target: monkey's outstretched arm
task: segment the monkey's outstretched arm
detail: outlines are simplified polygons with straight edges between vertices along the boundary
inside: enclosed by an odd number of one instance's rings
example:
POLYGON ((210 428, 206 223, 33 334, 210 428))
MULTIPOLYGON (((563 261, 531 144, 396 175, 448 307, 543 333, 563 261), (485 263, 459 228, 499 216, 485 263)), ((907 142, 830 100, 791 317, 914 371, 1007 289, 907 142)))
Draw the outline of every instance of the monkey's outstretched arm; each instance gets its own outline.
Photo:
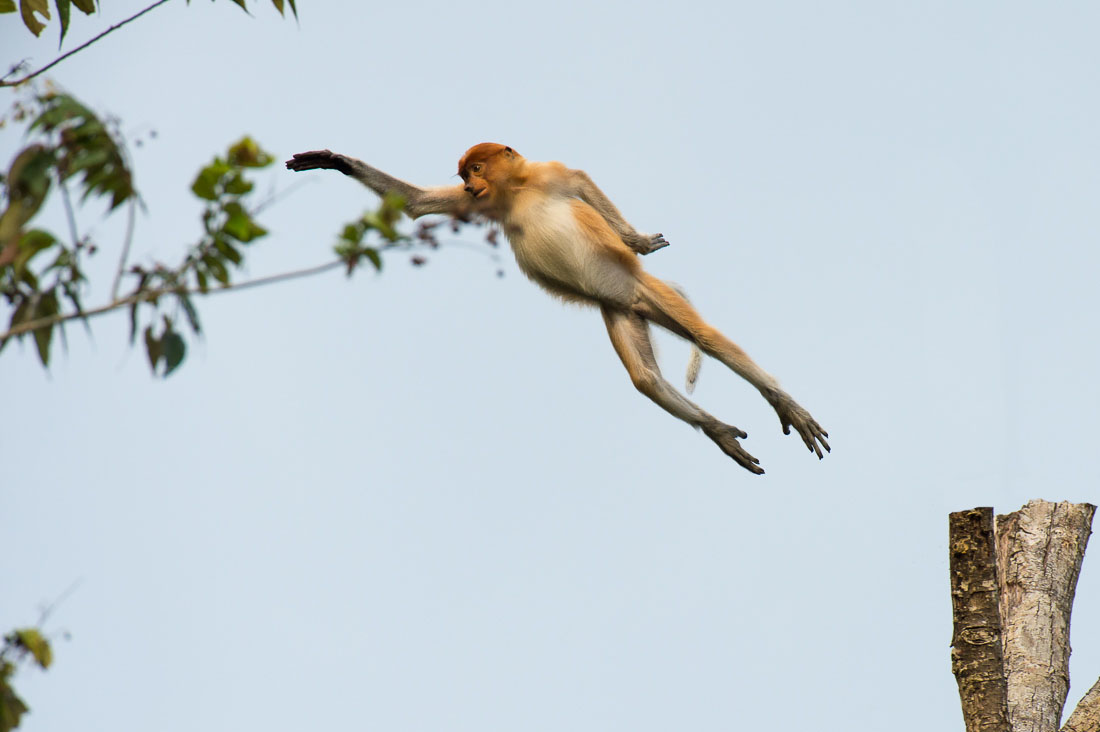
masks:
POLYGON ((621 213, 606 195, 601 191, 583 170, 568 170, 569 183, 574 187, 574 194, 594 208, 605 219, 628 246, 640 254, 648 254, 663 248, 669 244, 661 234, 651 235, 639 232, 627 222, 621 213))
POLYGON ((357 159, 325 150, 296 153, 291 160, 286 161, 286 168, 293 171, 302 171, 320 169, 333 169, 356 179, 381 196, 392 193, 402 196, 405 201, 404 209, 409 216, 414 219, 424 215, 436 213, 462 217, 468 215, 472 209, 472 197, 460 186, 449 186, 422 188, 393 177, 357 159))

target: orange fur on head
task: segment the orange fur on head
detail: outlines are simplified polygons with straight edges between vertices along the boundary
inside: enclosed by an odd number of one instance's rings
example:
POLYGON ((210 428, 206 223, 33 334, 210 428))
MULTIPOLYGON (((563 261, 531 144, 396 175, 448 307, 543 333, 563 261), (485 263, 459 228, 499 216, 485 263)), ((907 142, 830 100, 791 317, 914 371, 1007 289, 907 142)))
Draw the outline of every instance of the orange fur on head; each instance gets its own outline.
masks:
POLYGON ((523 157, 509 147, 498 143, 480 143, 468 149, 459 162, 458 167, 458 173, 461 177, 466 170, 467 166, 474 162, 485 162, 499 154, 503 153, 507 153, 517 157, 523 157))

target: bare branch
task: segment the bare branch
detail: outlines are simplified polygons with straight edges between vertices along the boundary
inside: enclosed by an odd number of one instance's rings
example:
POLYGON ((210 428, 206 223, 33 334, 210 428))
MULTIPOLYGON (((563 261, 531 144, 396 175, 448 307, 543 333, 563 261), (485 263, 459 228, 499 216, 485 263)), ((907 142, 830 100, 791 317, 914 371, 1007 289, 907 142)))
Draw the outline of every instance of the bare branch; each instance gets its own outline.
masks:
POLYGON ((998 605, 999 596, 995 562, 992 508, 978 508, 949 514, 950 574, 954 624, 952 643, 952 670, 956 677, 967 732, 1009 732, 1007 709, 1007 690, 1002 668, 1001 620, 998 605))
POLYGON ((100 40, 107 35, 168 1, 169 0, 159 0, 130 17, 110 27, 98 35, 83 44, 64 54, 40 69, 20 79, 13 81, 0 80, 0 87, 18 86, 38 76, 64 60, 100 40))
MULTIPOLYGON (((0 334, 0 341, 35 330, 79 318, 89 318, 104 314, 137 303, 150 301, 173 294, 197 295, 202 292, 199 288, 182 288, 177 286, 140 291, 124 298, 116 299, 98 307, 78 312, 68 312, 23 322, 0 334)), ((338 259, 321 265, 208 289, 205 294, 213 294, 250 288, 288 280, 316 275, 340 267, 347 267, 347 262, 343 259, 338 259)))

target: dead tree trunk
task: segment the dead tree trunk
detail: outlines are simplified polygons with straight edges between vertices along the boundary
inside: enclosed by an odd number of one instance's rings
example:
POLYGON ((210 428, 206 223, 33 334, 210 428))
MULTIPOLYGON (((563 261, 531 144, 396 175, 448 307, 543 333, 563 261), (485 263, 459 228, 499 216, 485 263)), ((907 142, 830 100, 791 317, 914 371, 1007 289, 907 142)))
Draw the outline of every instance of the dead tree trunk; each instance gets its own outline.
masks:
MULTIPOLYGON (((1069 622, 1075 590, 1096 507, 1092 505, 1031 501, 1018 512, 995 517, 991 508, 979 508, 950 514, 950 567, 954 625, 952 644, 952 668, 957 680, 967 732, 1058 732, 1069 685, 1069 622)), ((1100 732, 1100 680, 1081 701, 1060 732, 1100 732)))

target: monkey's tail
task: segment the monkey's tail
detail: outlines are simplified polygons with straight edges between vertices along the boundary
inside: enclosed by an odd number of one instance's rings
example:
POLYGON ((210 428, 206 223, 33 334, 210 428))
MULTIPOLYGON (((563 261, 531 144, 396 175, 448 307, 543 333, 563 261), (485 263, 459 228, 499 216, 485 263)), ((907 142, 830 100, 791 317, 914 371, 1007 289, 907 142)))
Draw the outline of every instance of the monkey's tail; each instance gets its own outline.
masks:
MULTIPOLYGON (((686 374, 686 382, 685 386, 688 394, 693 393, 699 374, 703 358, 703 353, 695 343, 691 343, 691 349, 686 374)), ((682 287, 674 283, 668 284, 682 297, 690 303, 690 300, 682 287)))
POLYGON ((686 390, 689 395, 693 392, 697 381, 703 358, 702 352, 696 345, 692 344, 686 375, 686 390))

